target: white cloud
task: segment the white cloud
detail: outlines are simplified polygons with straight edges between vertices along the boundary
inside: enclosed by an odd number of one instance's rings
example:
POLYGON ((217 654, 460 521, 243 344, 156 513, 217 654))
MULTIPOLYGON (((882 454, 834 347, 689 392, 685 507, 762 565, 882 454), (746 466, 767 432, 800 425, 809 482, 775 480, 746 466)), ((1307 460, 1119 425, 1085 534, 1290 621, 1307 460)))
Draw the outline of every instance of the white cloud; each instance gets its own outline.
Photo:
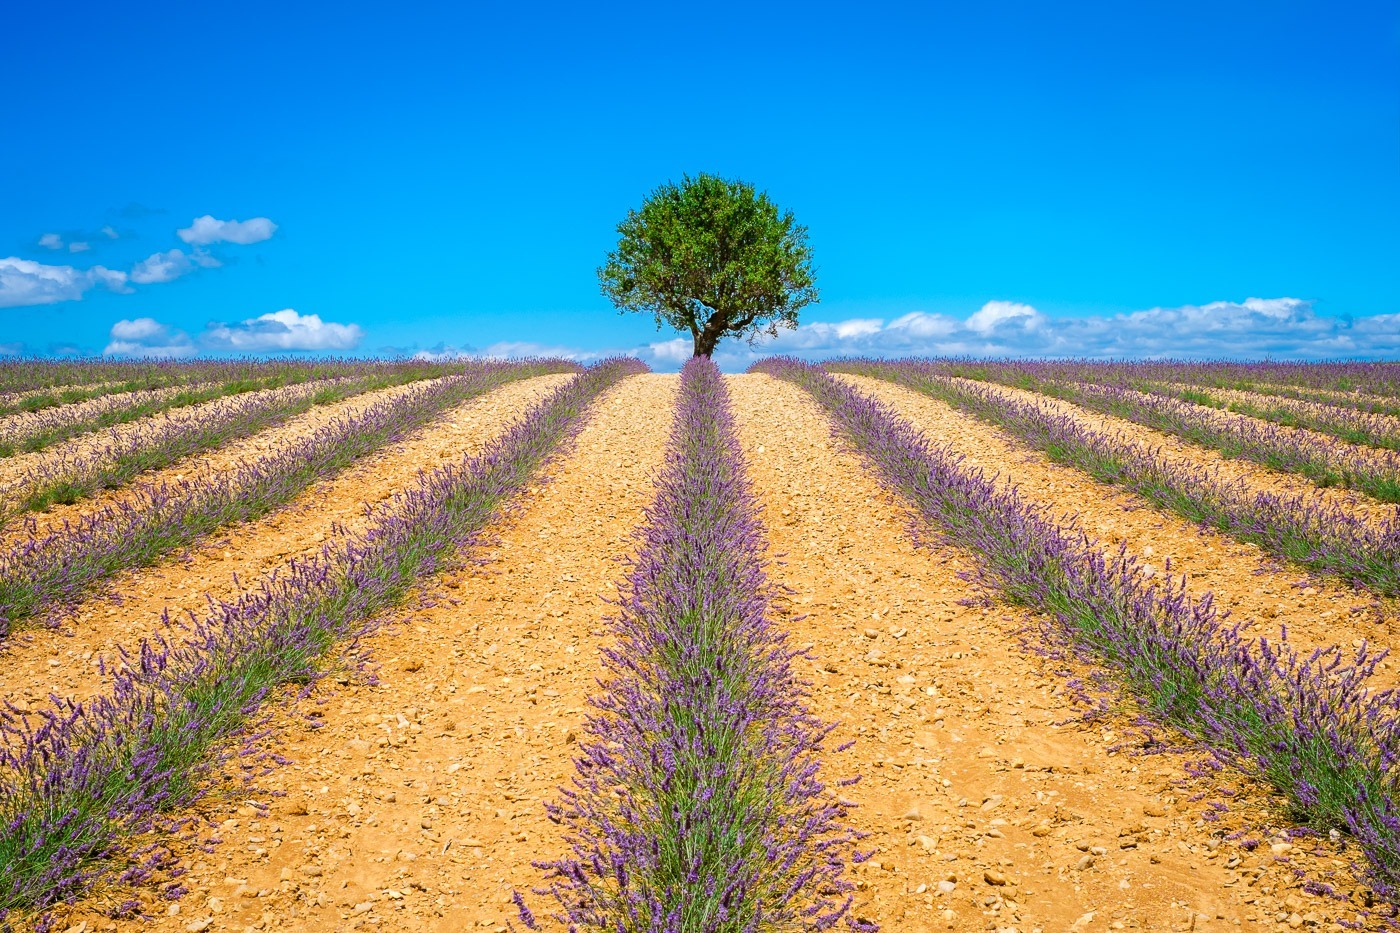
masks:
POLYGON ((266 240, 272 236, 278 226, 268 218, 258 217, 245 221, 220 221, 209 214, 194 219, 190 227, 177 230, 177 234, 186 244, 205 245, 218 242, 227 242, 246 245, 266 240))
POLYGON ((129 320, 121 320, 112 325, 109 335, 109 342, 103 351, 103 355, 139 358, 177 358, 191 356, 196 352, 195 346, 187 334, 148 317, 129 320))
POLYGON ((78 253, 87 251, 91 249, 89 243, 80 241, 68 243, 68 249, 70 253, 78 253))
POLYGON ((110 225, 105 225, 98 231, 108 238, 114 240, 120 238, 120 234, 115 228, 110 225))
POLYGON ((1268 356, 1303 359, 1394 356, 1400 352, 1400 313, 1351 318, 1320 315, 1309 301, 1294 298, 1250 299, 1240 302, 1222 301, 1109 315, 1051 318, 1029 305, 992 300, 963 320, 950 315, 914 312, 873 328, 867 319, 859 319, 859 332, 842 337, 843 326, 851 322, 805 324, 753 348, 731 342, 720 345, 720 353, 729 367, 741 367, 753 359, 772 353, 788 353, 814 359, 843 355, 901 356, 905 355, 1127 358, 1260 358, 1268 356))
POLYGON ((0 307, 15 307, 47 304, 80 299, 86 291, 100 284, 116 292, 129 292, 126 274, 99 265, 86 270, 81 270, 65 265, 48 265, 16 257, 0 258, 0 307))
POLYGON ((1045 318, 1031 305, 1012 302, 993 300, 986 303, 965 321, 964 326, 973 332, 987 337, 1002 328, 1019 327, 1028 330, 1036 328, 1045 318))
MULTIPOLYGON (((1400 312, 1351 318, 1320 315, 1309 301, 1294 298, 1248 299, 1238 302, 1222 301, 1109 315, 1051 317, 1026 304, 991 300, 965 318, 931 312, 912 312, 893 319, 854 318, 833 322, 811 322, 751 345, 732 339, 720 342, 714 359, 725 371, 741 371, 754 360, 776 353, 816 360, 842 356, 1004 356, 1034 358, 1283 358, 1287 359, 1392 358, 1400 355, 1400 312)), ((674 371, 692 355, 692 340, 680 336, 625 350, 586 351, 575 348, 537 344, 499 344, 471 355, 553 355, 586 362, 617 354, 635 355, 661 371, 674 371)))
POLYGON ((63 240, 60 234, 54 233, 45 233, 38 239, 38 245, 49 249, 56 250, 61 249, 64 244, 63 240))
POLYGON ((316 314, 302 315, 292 309, 284 309, 235 324, 210 323, 201 337, 201 343, 210 349, 245 352, 259 352, 285 350, 353 350, 365 336, 359 325, 325 322, 316 314))
POLYGON ((181 249, 175 248, 165 252, 158 252, 137 263, 132 269, 130 280, 137 284, 155 284, 168 282, 193 271, 197 267, 219 267, 221 263, 203 251, 197 249, 187 256, 181 249))

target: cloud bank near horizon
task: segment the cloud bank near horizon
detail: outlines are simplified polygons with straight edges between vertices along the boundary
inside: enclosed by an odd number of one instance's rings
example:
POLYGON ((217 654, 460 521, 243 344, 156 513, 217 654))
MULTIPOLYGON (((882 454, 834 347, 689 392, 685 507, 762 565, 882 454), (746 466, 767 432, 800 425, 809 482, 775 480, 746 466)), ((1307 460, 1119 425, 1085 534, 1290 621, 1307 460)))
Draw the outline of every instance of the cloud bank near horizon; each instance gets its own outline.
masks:
POLYGON ((227 352, 252 354, 297 351, 342 352, 356 350, 365 333, 357 324, 343 324, 323 321, 318 314, 301 314, 293 309, 283 309, 234 323, 210 322, 196 339, 181 330, 147 317, 118 321, 112 327, 102 355, 150 359, 190 357, 202 352, 227 352))
MULTIPOLYGON (((1286 358, 1307 360, 1400 357, 1400 313, 1353 317, 1321 316, 1308 300, 1287 297, 1214 302, 1098 316, 1050 317, 1029 304, 992 300, 964 319, 928 312, 913 312, 894 318, 852 318, 835 322, 810 322, 750 345, 733 339, 722 342, 715 355, 716 362, 731 372, 767 355, 785 354, 811 360, 843 356, 950 356, 1056 358, 1286 358)), ((439 347, 417 353, 418 358, 495 357, 550 355, 587 362, 618 354, 638 356, 657 369, 675 369, 692 355, 692 341, 684 336, 636 347, 593 350, 526 342, 497 343, 482 349, 439 347)))

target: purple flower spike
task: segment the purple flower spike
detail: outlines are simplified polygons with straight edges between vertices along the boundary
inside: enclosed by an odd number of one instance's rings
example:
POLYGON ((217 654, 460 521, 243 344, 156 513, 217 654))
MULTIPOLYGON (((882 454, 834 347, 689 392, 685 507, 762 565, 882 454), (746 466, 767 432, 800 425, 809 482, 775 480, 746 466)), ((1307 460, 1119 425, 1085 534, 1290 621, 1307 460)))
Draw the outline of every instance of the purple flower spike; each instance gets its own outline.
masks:
POLYGON ((789 663, 798 654, 770 622, 763 535, 755 500, 746 480, 723 379, 708 358, 686 364, 667 458, 613 626, 616 644, 604 650, 605 691, 594 699, 573 782, 547 812, 567 828, 571 856, 540 865, 548 872, 544 889, 561 908, 555 918, 572 929, 673 933, 790 929, 827 930, 844 921, 858 929, 875 929, 852 922, 848 861, 859 834, 844 824, 850 805, 833 796, 817 777, 823 744, 832 729, 805 709, 806 690, 789 663))

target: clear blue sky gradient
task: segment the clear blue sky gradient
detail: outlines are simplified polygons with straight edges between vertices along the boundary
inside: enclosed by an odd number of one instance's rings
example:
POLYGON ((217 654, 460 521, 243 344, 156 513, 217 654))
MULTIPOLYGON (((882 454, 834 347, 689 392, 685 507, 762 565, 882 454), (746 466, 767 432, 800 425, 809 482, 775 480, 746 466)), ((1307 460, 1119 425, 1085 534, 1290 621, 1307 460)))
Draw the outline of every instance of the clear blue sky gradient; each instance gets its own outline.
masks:
POLYGON ((209 322, 236 322, 285 308, 364 328, 360 352, 522 341, 587 349, 630 347, 665 338, 648 318, 618 316, 599 293, 594 272, 615 241, 615 224, 656 184, 709 170, 756 183, 809 227, 823 299, 803 320, 828 321, 929 312, 963 319, 991 300, 1030 304, 1051 319, 1289 295, 1339 318, 1400 313, 1400 4, 1281 2, 661 5, 379 4, 11 4, 0 40, 0 74, 10 89, 0 156, 0 257, 125 269, 151 253, 183 245, 173 234, 197 216, 271 218, 280 228, 267 242, 214 250, 225 265, 119 295, 96 287, 78 301, 0 309, 0 339, 38 352, 69 345, 100 352, 115 320, 148 317, 196 335, 209 322), (44 232, 86 236, 106 223, 124 234, 71 257, 36 245, 44 232))

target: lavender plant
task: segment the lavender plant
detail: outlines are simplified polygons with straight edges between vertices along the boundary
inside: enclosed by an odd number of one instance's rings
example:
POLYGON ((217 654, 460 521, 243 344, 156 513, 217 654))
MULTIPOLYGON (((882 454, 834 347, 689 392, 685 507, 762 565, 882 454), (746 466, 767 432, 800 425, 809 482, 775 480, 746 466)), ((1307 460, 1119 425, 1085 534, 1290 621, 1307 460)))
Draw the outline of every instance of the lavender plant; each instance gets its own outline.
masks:
MULTIPOLYGON (((1384 412, 1364 411, 1317 400, 1263 395, 1257 400, 1246 398, 1222 398, 1208 390, 1180 386, 1149 383, 1142 388, 1146 392, 1223 410, 1288 427, 1303 429, 1331 436, 1351 444, 1362 445, 1400 452, 1400 430, 1396 430, 1395 416, 1384 412)), ((1371 404, 1370 408, 1390 407, 1371 404)))
POLYGON ((1400 899, 1400 815, 1394 803, 1400 790, 1400 698, 1393 690, 1370 691, 1367 681, 1383 657, 1363 645, 1349 661, 1336 646, 1300 656, 1285 640, 1252 639, 1220 620, 1209 594, 1196 601, 1186 595, 1183 581, 1148 579, 1124 548, 1109 556, 1075 526, 1061 528, 1012 489, 1001 488, 979 471, 966 469, 949 450, 935 446, 886 407, 821 371, 794 360, 774 358, 752 368, 802 386, 828 414, 838 435, 856 449, 888 488, 900 494, 920 521, 946 542, 979 555, 982 581, 1013 601, 1040 610, 1044 635, 1108 665, 1156 718, 1202 741, 1216 756, 1269 782, 1283 797, 1291 814, 1323 830, 1349 831, 1367 857, 1368 882, 1384 900, 1400 899))
MULTIPOLYGON (((439 571, 453 556, 470 548, 489 521, 581 425, 592 401, 611 384, 646 367, 636 359, 603 361, 556 391, 474 458, 422 475, 416 486, 377 511, 373 525, 361 536, 328 544, 318 556, 296 561, 242 599, 216 605, 210 615, 177 634, 144 642, 112 668, 113 687, 104 695, 84 704, 57 700, 36 722, 11 708, 0 712, 0 819, 0 919, 15 911, 40 909, 79 897, 133 850, 132 837, 160 828, 169 813, 194 801, 252 714, 281 686, 315 678, 335 645, 368 629, 377 614, 401 601, 418 578, 439 571)), ((126 876, 142 878, 140 866, 126 876)))
MULTIPOLYGON (((1357 489, 1381 501, 1391 503, 1400 502, 1400 454, 1361 450, 1348 444, 1328 442, 1323 438, 1282 431, 1274 424, 1243 415, 1227 414, 1179 398, 1139 391, 1121 385, 1074 382, 1038 377, 1031 364, 1014 367, 985 367, 983 377, 1065 400, 1081 407, 1128 420, 1218 451, 1226 457, 1247 459, 1278 470, 1300 474, 1321 486, 1340 486, 1357 489)), ((888 365, 856 360, 835 362, 828 367, 834 371, 863 366, 896 367, 907 375, 938 375, 939 364, 909 359, 888 365)), ((1335 430, 1345 418, 1329 419, 1335 430)))
POLYGON ((302 439, 227 473, 143 487, 135 496, 45 534, 35 533, 0 557, 0 637, 12 626, 70 603, 115 572, 149 565, 219 528, 266 514, 320 479, 332 476, 359 458, 422 427, 453 406, 512 380, 579 369, 572 363, 545 360, 514 363, 480 363, 464 374, 439 380, 331 422, 302 439))
MULTIPOLYGON (((593 704, 572 784, 548 812, 568 829, 571 855, 538 866, 548 871, 548 892, 562 909, 555 917, 571 929, 595 929, 621 933, 708 933, 831 928, 845 918, 853 929, 876 929, 849 917, 853 886, 844 873, 857 835, 842 824, 848 809, 819 778, 819 754, 831 729, 805 709, 806 690, 790 666, 796 652, 770 622, 757 505, 745 479, 722 377, 709 358, 694 358, 683 368, 680 399, 658 492, 613 627, 617 644, 602 653, 609 677, 593 704)), ((539 924, 517 894, 522 923, 534 930, 539 924)))
POLYGON ((377 373, 365 376, 316 381, 256 394, 230 398, 206 409, 176 418, 157 418, 127 436, 94 451, 64 457, 35 467, 5 493, 13 502, 0 516, 2 522, 24 512, 43 510, 55 504, 70 504, 104 489, 122 486, 143 472, 163 468, 183 458, 247 437, 314 408, 395 384, 393 377, 377 373))
POLYGON ((1310 393, 1353 393, 1368 397, 1370 401, 1393 401, 1400 393, 1400 364, 1393 362, 1314 363, 1156 360, 1142 361, 1040 360, 946 358, 934 360, 945 374, 999 381, 1022 374, 1034 379, 1141 387, 1145 383, 1185 383, 1207 388, 1226 388, 1250 391, 1276 392, 1280 389, 1310 393))
MULTIPOLYGON (((209 384, 198 384, 170 389, 140 390, 99 396, 93 406, 61 406, 12 422, 0 422, 0 458, 23 452, 34 452, 80 435, 180 408, 255 391, 279 388, 308 381, 314 370, 291 370, 209 384)), ((409 361, 375 368, 367 374, 386 387, 431 378, 437 378, 462 370, 463 366, 409 361)))
POLYGON ((1307 497, 1255 492, 1243 483, 1225 483, 1210 471, 1164 460, 1157 452, 1123 438, 1088 429, 1077 420, 1038 405, 1023 402, 980 386, 926 373, 920 365, 848 360, 827 367, 887 379, 940 399, 983 420, 999 426, 1058 461, 1082 470, 1100 481, 1124 486, 1159 506, 1258 546, 1267 552, 1317 573, 1333 576, 1382 596, 1400 595, 1400 516, 1371 521, 1334 505, 1322 504, 1307 497))
POLYGON ((229 360, 167 361, 92 361, 44 360, 0 361, 0 417, 17 412, 34 412, 55 406, 120 393, 173 386, 267 379, 279 384, 370 374, 379 370, 405 365, 403 361, 357 360, 258 360, 246 358, 229 360))

